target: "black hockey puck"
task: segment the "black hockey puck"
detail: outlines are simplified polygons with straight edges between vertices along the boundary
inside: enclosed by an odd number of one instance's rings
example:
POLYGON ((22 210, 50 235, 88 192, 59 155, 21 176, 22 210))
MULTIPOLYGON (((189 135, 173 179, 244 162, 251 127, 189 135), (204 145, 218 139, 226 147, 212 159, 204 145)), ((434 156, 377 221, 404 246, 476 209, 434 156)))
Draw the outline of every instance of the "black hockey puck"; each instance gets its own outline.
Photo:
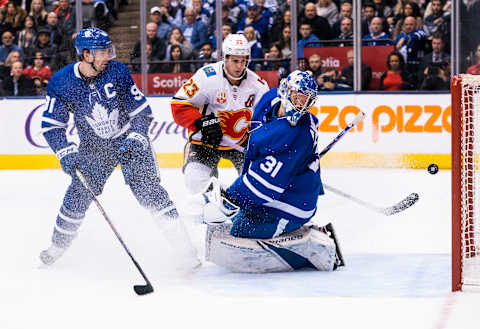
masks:
POLYGON ((437 173, 439 169, 437 165, 435 164, 430 164, 427 169, 429 173, 433 175, 437 173))

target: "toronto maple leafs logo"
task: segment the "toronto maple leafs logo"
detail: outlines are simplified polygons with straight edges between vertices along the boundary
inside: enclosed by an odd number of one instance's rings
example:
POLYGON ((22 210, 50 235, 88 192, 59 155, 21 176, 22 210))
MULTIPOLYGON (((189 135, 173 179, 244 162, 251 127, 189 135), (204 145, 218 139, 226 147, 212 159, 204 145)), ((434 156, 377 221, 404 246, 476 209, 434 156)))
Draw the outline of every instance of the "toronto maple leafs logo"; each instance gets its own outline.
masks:
POLYGON ((119 113, 118 109, 114 109, 109 115, 106 108, 99 103, 95 103, 92 112, 91 117, 86 117, 87 121, 98 136, 104 139, 110 138, 119 132, 118 121, 119 113))

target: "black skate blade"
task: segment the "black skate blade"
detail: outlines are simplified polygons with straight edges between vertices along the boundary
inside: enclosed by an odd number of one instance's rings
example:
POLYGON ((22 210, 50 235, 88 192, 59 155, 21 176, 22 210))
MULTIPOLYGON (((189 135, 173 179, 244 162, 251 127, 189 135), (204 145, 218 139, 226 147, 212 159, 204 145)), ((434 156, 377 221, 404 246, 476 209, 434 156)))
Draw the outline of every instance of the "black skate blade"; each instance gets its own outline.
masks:
POLYGON ((136 294, 142 296, 140 295, 145 295, 153 292, 154 290, 152 285, 151 284, 148 284, 144 285, 136 285, 134 286, 134 290, 136 294))
POLYGON ((345 266, 345 263, 343 255, 340 248, 339 242, 332 224, 328 223, 325 227, 328 232, 330 232, 330 236, 334 241, 336 249, 336 254, 337 260, 334 265, 334 269, 335 271, 338 267, 345 266))

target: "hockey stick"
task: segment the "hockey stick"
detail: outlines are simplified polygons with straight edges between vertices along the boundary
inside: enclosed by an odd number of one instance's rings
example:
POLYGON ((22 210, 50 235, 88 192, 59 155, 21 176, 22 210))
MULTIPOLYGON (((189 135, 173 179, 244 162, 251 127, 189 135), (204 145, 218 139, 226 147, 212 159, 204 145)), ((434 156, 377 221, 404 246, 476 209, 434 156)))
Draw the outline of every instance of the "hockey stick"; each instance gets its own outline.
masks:
POLYGON ((329 191, 334 193, 374 211, 382 214, 388 216, 395 214, 404 210, 410 207, 418 201, 419 197, 418 193, 412 193, 404 199, 392 206, 383 208, 374 205, 370 203, 348 194, 338 189, 323 183, 324 188, 329 191))
POLYGON ((124 242, 122 238, 111 221, 108 217, 105 211, 93 192, 89 186, 82 173, 76 168, 76 174, 77 176, 88 191, 93 199, 94 202, 116 236, 119 241, 142 276, 146 282, 146 285, 134 285, 134 290, 137 295, 143 295, 151 293, 154 291, 153 287, 140 266, 131 253, 124 242))

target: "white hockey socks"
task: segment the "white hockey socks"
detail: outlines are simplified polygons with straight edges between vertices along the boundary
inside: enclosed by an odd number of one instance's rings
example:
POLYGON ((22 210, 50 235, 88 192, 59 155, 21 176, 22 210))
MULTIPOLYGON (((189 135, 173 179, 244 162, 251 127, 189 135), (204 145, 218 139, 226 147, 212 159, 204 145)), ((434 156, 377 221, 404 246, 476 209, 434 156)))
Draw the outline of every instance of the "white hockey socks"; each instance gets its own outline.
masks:
POLYGON ((158 216, 158 215, 153 218, 172 250, 175 259, 178 264, 177 268, 182 271, 188 271, 201 266, 201 262, 197 256, 197 252, 190 239, 183 220, 179 217, 175 218, 162 215, 158 216))

